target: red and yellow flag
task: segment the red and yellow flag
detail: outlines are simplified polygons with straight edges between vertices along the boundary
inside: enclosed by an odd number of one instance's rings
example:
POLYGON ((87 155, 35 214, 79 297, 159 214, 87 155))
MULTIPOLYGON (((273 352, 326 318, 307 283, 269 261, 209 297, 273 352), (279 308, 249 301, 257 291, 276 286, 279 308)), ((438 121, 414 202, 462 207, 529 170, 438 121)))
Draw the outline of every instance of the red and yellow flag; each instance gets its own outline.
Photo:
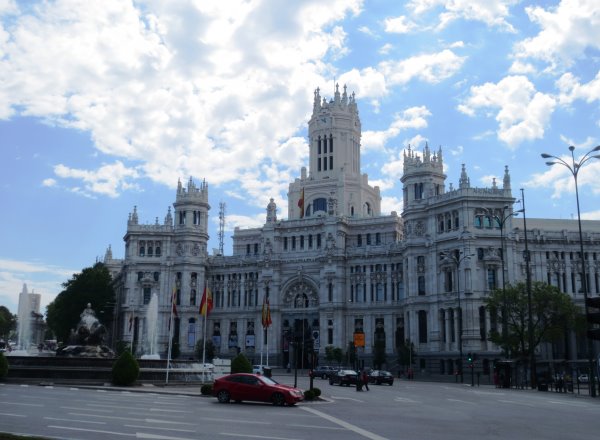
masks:
POLYGON ((298 202, 298 206, 300 210, 300 218, 303 218, 304 214, 304 188, 302 188, 301 194, 299 199, 298 202))
POLYGON ((199 311, 202 316, 208 316, 208 315, 213 308, 213 300, 212 293, 209 288, 205 286, 200 306, 199 311))
POLYGON ((263 328, 268 328, 272 323, 270 311, 270 307, 269 300, 265 294, 264 302, 263 300, 262 315, 262 324, 263 328))

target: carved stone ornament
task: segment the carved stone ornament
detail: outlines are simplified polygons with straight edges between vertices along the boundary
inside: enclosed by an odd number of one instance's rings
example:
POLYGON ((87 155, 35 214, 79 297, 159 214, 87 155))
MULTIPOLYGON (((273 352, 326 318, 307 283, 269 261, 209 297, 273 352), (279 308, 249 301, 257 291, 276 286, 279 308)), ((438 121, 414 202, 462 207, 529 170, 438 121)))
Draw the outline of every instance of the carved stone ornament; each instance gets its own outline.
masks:
POLYGON ((192 249, 192 252, 191 252, 193 256, 198 256, 200 253, 200 245, 199 247, 198 243, 195 243, 192 249))
POLYGON ((185 250, 183 245, 182 243, 178 243, 176 249, 176 253, 178 256, 182 256, 185 254, 185 250))
POLYGON ((294 284, 287 289, 283 296, 283 306, 289 308, 302 308, 306 307, 306 299, 308 302, 308 307, 315 307, 319 304, 317 291, 313 287, 306 283, 301 281, 294 284))

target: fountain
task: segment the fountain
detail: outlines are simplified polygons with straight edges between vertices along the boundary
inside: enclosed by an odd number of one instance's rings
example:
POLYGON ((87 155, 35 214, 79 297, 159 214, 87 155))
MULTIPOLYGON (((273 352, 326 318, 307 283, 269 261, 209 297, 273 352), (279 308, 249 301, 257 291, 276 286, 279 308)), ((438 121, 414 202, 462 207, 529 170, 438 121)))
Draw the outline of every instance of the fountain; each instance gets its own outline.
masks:
POLYGON ((71 330, 71 334, 69 338, 69 345, 59 348, 56 353, 57 356, 78 357, 114 357, 114 353, 110 348, 103 344, 107 332, 105 327, 100 323, 88 302, 86 309, 80 315, 80 320, 76 330, 71 330))
POLYGON ((160 359, 160 355, 157 353, 158 339, 158 297, 156 293, 153 293, 146 312, 146 337, 147 335, 146 346, 148 351, 140 358, 144 359, 160 359))
POLYGON ((17 317, 18 323, 18 332, 17 349, 10 352, 10 356, 29 356, 30 354, 28 350, 30 348, 31 340, 31 303, 28 292, 27 285, 23 283, 23 289, 19 296, 19 304, 17 317))

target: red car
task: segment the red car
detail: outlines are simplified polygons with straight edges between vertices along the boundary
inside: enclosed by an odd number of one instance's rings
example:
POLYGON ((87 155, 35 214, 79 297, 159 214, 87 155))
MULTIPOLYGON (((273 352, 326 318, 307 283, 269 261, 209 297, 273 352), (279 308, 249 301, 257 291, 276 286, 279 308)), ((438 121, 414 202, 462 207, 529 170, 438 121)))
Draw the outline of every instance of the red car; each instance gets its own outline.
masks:
POLYGON ((279 406, 287 405, 292 406, 304 399, 304 395, 302 390, 286 385, 280 384, 272 379, 262 375, 245 373, 235 373, 216 379, 213 385, 212 396, 217 398, 220 403, 227 403, 231 400, 236 402, 247 401, 269 402, 279 406))

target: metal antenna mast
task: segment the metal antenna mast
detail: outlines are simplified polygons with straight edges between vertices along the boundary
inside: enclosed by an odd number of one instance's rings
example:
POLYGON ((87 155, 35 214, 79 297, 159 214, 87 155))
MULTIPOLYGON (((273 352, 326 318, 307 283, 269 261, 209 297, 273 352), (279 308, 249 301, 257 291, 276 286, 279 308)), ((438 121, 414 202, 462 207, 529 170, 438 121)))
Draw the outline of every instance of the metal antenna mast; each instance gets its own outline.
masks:
POLYGON ((219 255, 224 255, 224 235, 225 219, 225 215, 226 205, 224 202, 220 202, 219 205, 219 231, 218 235, 219 241, 219 255))

